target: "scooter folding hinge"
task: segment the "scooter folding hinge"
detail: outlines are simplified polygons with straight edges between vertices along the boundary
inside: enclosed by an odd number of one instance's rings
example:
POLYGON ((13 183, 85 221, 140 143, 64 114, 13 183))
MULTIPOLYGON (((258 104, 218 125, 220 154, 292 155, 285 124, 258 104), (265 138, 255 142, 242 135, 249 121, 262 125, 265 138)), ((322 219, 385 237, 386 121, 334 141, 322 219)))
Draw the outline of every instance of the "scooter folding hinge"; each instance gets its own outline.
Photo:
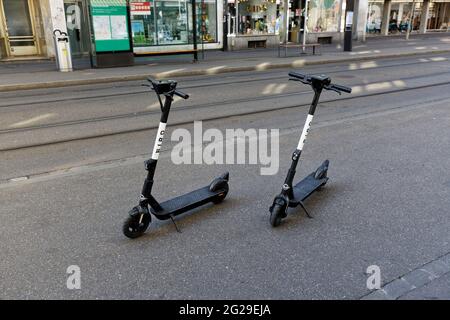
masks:
POLYGON ((175 227, 177 232, 180 233, 182 233, 178 227, 172 215, 169 216, 175 227))

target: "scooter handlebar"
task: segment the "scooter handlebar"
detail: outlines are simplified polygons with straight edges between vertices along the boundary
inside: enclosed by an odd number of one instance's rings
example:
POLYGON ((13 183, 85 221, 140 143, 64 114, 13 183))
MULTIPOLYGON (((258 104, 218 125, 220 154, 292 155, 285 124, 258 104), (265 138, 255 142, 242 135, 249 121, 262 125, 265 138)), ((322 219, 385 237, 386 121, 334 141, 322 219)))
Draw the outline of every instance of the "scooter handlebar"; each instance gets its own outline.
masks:
POLYGON ((332 90, 343 91, 341 92, 351 93, 352 91, 352 89, 348 87, 340 85, 332 84, 330 86, 332 90))
POLYGON ((175 90, 174 93, 174 95, 176 95, 184 99, 188 99, 189 97, 189 95, 184 93, 177 90, 175 90))
POLYGON ((296 78, 300 80, 307 80, 307 75, 302 74, 295 72, 289 72, 289 76, 295 78, 296 78))
MULTIPOLYGON (((289 76, 296 79, 291 79, 294 80, 299 81, 306 84, 311 84, 312 82, 311 76, 306 75, 295 72, 289 72, 289 76)), ((329 84, 322 87, 327 90, 331 90, 335 91, 339 93, 342 92, 351 93, 352 89, 348 87, 340 85, 334 84, 329 84)))

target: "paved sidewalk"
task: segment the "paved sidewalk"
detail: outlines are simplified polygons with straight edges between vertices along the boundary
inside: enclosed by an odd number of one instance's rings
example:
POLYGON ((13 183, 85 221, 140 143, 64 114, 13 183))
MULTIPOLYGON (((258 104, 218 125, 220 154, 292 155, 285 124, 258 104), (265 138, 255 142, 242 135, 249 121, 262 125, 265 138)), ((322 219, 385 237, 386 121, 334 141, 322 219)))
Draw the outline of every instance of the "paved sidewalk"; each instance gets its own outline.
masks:
POLYGON ((217 51, 206 51, 203 59, 196 63, 192 63, 192 56, 137 58, 137 65, 131 67, 77 70, 69 73, 63 73, 56 71, 53 61, 9 63, 10 62, 0 63, 0 91, 8 91, 24 89, 51 88, 75 85, 133 80, 140 80, 150 76, 155 78, 159 78, 215 74, 242 71, 259 71, 277 68, 299 68, 305 65, 324 64, 328 63, 365 61, 375 59, 424 54, 450 53, 450 37, 448 33, 434 35, 416 35, 411 37, 409 41, 399 37, 387 38, 369 38, 366 43, 354 43, 352 52, 343 52, 340 44, 326 45, 322 46, 322 55, 299 55, 298 49, 290 49, 287 57, 278 58, 276 49, 247 50, 227 52, 217 51))
POLYGON ((431 299, 450 300, 450 252, 418 268, 413 270, 399 278, 388 283, 379 290, 374 291, 362 298, 364 300, 427 300, 431 299))

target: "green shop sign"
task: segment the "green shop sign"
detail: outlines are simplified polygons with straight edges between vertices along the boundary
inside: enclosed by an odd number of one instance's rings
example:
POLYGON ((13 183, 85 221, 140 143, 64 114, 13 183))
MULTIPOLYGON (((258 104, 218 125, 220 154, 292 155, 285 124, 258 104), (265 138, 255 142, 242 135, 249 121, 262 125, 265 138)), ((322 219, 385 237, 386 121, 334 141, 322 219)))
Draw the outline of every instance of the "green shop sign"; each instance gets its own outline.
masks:
POLYGON ((91 0, 91 12, 96 52, 121 51, 127 51, 131 50, 130 45, 128 25, 127 4, 126 0, 91 0))

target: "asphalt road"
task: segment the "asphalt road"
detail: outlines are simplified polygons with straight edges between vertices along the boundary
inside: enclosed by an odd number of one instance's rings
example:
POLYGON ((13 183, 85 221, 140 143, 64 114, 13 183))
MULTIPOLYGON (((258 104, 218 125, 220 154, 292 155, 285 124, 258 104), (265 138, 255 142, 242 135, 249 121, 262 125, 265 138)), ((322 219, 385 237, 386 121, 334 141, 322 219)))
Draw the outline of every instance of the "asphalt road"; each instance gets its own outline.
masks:
POLYGON ((297 174, 298 178, 310 172, 325 159, 330 159, 329 184, 305 203, 315 219, 307 219, 300 210, 294 209, 279 228, 270 228, 268 208, 275 194, 279 191, 289 164, 290 155, 297 143, 312 95, 308 87, 287 81, 287 70, 178 79, 182 89, 192 95, 189 101, 176 101, 169 123, 179 123, 170 127, 157 171, 154 191, 157 198, 163 200, 204 185, 226 170, 230 171, 230 193, 222 205, 208 205, 176 219, 182 233, 177 233, 171 222, 154 219, 147 233, 139 239, 129 240, 121 234, 121 225, 127 211, 136 204, 145 173, 142 162, 150 153, 158 120, 156 98, 137 83, 119 83, 112 87, 106 85, 0 94, 0 159, 0 211, 2 222, 0 228, 0 298, 80 298, 169 299, 174 298, 309 299, 359 298, 368 293, 365 270, 370 265, 380 265, 383 282, 387 282, 450 251, 449 219, 450 163, 450 81, 448 56, 427 56, 393 60, 378 60, 371 63, 328 65, 305 68, 306 72, 329 73, 335 83, 353 86, 354 94, 340 97, 333 93, 325 94, 316 114, 297 174), (174 165, 171 160, 171 148, 177 143, 169 140, 175 128, 192 129, 193 119, 210 119, 203 122, 204 129, 260 128, 279 129, 279 172, 272 176, 261 176, 259 164, 191 165, 174 165), (81 268, 82 290, 67 290, 68 265, 77 265, 81 268))

